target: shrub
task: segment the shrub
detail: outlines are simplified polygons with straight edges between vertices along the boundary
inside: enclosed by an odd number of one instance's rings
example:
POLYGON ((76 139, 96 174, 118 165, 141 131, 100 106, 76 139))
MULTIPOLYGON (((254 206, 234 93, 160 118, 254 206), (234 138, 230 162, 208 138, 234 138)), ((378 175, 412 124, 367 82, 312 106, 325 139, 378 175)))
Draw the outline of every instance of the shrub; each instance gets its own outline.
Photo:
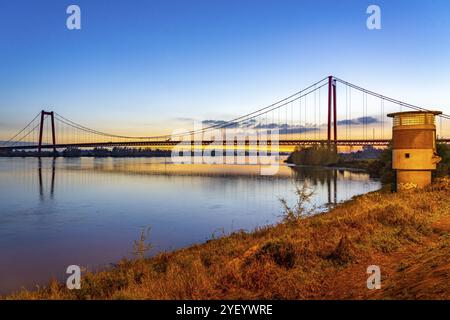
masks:
POLYGON ((290 207, 285 199, 279 199, 284 209, 284 213, 281 216, 284 222, 290 223, 295 222, 304 217, 310 215, 314 214, 316 208, 314 207, 308 210, 306 207, 307 204, 311 202, 311 199, 314 193, 314 189, 310 188, 308 184, 304 183, 301 187, 296 187, 297 202, 294 207, 290 207))
POLYGON ((293 268, 295 264, 295 253, 294 246, 290 242, 277 239, 278 240, 270 241, 268 242, 261 247, 255 255, 255 258, 259 260, 260 259, 266 257, 270 258, 274 263, 281 267, 288 269, 293 268))
POLYGON ((329 165, 334 164, 338 162, 338 156, 336 151, 333 146, 321 145, 315 145, 310 147, 297 147, 287 160, 288 163, 292 163, 298 165, 329 165))
POLYGON ((442 158, 441 162, 437 165, 437 169, 434 173, 435 178, 436 177, 442 177, 449 176, 450 174, 450 146, 445 144, 437 144, 437 151, 438 155, 442 158))
POLYGON ((339 265, 345 265, 356 260, 355 248, 347 236, 343 236, 336 247, 327 258, 331 260, 339 265))

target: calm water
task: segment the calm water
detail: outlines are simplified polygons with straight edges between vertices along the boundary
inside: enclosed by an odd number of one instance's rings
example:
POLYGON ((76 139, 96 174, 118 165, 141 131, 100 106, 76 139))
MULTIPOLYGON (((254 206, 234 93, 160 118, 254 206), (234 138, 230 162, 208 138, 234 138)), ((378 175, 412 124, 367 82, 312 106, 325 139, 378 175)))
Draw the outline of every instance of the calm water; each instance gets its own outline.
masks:
POLYGON ((277 222, 282 211, 279 198, 284 197, 292 204, 295 200, 294 191, 296 186, 308 181, 316 190, 313 203, 322 208, 329 203, 344 201, 355 195, 372 191, 380 188, 380 183, 369 179, 368 175, 349 171, 318 168, 296 168, 281 166, 276 176, 260 176, 258 166, 237 166, 175 165, 166 162, 164 158, 114 159, 109 158, 55 159, 44 159, 0 158, 0 293, 7 293, 22 287, 32 288, 37 284, 46 284, 51 277, 65 279, 66 266, 74 264, 96 270, 125 257, 131 257, 133 240, 138 239, 142 227, 151 227, 150 240, 154 246, 152 253, 163 250, 170 250, 208 239, 213 234, 241 229, 251 230, 256 227, 277 222))

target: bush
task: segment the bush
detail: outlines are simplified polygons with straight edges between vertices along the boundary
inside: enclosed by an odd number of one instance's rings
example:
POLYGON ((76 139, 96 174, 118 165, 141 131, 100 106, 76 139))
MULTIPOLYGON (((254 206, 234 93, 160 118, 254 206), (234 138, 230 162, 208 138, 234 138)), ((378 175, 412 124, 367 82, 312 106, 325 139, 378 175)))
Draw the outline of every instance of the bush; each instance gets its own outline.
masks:
POLYGON ((356 260, 355 248, 347 236, 343 236, 336 247, 333 251, 327 258, 331 260, 337 264, 342 266, 354 261, 356 260))
POLYGON ((314 195, 314 191, 307 183, 303 183, 302 187, 296 187, 297 202, 294 207, 289 206, 289 205, 285 199, 281 198, 280 201, 284 209, 284 213, 281 216, 284 222, 292 223, 296 222, 305 217, 316 213, 316 209, 314 206, 310 209, 306 209, 306 205, 311 202, 312 196, 314 195))
POLYGON ((334 164, 338 162, 338 156, 334 146, 330 147, 326 145, 316 145, 309 147, 296 147, 295 151, 289 156, 286 162, 291 163, 298 165, 329 165, 334 164))
POLYGON ((442 158, 441 162, 437 165, 437 169, 434 173, 435 178, 436 177, 442 177, 449 176, 450 174, 450 146, 445 144, 437 144, 437 151, 438 155, 442 158))
POLYGON ((255 255, 255 258, 259 260, 262 258, 268 258, 278 265, 287 269, 293 268, 295 264, 295 251, 293 245, 287 241, 283 241, 278 239, 278 240, 269 241, 261 247, 255 255))

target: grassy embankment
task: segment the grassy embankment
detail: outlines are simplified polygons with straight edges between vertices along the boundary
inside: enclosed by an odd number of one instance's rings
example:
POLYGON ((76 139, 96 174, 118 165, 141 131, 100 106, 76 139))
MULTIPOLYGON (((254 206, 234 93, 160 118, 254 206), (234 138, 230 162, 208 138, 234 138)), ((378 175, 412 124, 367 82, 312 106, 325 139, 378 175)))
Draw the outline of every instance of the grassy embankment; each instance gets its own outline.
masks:
MULTIPOLYGON (((142 258, 131 261, 122 261, 114 269, 94 274, 88 273, 83 276, 81 290, 68 291, 64 285, 53 281, 48 287, 34 292, 25 291, 6 297, 13 299, 232 299, 450 299, 450 179, 444 179, 426 190, 395 194, 383 190, 358 197, 335 208, 328 213, 304 218, 296 216, 302 212, 301 200, 299 208, 286 208, 284 223, 262 228, 250 233, 236 232, 231 235, 170 253, 163 253, 149 259, 142 258), (382 290, 368 290, 366 286, 367 277, 366 270, 369 265, 380 265, 382 276, 382 290)), ((137 251, 148 249, 143 238, 136 245, 137 251)))

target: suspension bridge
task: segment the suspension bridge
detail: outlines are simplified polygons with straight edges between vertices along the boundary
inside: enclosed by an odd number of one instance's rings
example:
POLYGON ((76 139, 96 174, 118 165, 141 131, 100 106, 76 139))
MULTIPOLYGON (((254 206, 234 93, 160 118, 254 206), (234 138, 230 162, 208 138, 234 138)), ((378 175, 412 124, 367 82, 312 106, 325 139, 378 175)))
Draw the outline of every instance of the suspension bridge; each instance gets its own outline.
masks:
MULTIPOLYGON (((205 120, 201 129, 184 131, 179 133, 154 136, 124 136, 92 129, 71 120, 53 111, 41 111, 24 127, 6 141, 0 142, 0 153, 16 150, 36 150, 40 152, 44 149, 56 151, 60 149, 73 148, 145 147, 173 147, 187 138, 193 143, 200 137, 200 144, 204 146, 214 144, 216 140, 209 138, 213 132, 217 135, 229 128, 240 129, 249 129, 262 133, 277 130, 278 134, 277 145, 284 146, 310 145, 317 144, 341 146, 387 146, 391 140, 392 119, 386 117, 386 113, 402 111, 425 111, 435 109, 423 106, 418 106, 383 95, 356 85, 333 76, 329 76, 283 99, 252 112, 227 121, 205 120)), ((438 142, 450 144, 450 116, 442 113, 436 120, 438 142)), ((258 134, 245 140, 245 145, 259 145, 258 134)), ((266 144, 271 145, 270 139, 266 144)))

